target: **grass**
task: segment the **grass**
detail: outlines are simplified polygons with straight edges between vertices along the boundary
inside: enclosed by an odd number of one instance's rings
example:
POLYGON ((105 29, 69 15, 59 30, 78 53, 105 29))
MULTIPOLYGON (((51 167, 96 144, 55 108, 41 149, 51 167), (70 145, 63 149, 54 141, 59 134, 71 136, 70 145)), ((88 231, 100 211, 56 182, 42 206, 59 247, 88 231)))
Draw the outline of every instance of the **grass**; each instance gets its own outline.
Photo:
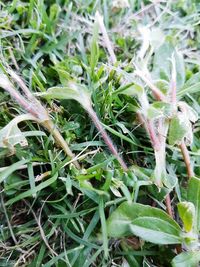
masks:
MULTIPOLYGON (((135 1, 79 0, 73 1, 63 0, 49 1, 41 0, 19 1, 0 1, 0 69, 0 192, 1 196, 0 213, 0 266, 28 266, 33 267, 46 266, 68 267, 149 266, 170 266, 173 259, 180 251, 176 244, 170 245, 159 245, 145 241, 133 234, 127 237, 111 238, 108 231, 107 220, 124 201, 154 206, 167 212, 183 227, 177 208, 178 202, 187 201, 188 183, 194 175, 198 178, 200 174, 199 151, 199 94, 199 26, 200 6, 198 1, 135 1), (189 117, 187 125, 178 123, 173 117, 182 112, 185 118, 189 117)), ((184 261, 181 266, 190 266, 184 261)), ((181 249, 191 251, 183 245, 181 249)))

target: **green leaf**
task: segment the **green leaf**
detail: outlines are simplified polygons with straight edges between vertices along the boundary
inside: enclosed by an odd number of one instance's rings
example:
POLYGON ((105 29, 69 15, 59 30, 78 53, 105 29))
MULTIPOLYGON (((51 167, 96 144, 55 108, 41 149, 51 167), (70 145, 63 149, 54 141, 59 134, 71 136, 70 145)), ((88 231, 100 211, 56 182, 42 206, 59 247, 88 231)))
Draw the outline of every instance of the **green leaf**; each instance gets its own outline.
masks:
POLYGON ((153 50, 157 49, 162 45, 165 40, 165 37, 163 33, 160 28, 156 27, 155 27, 150 30, 149 27, 140 25, 138 28, 139 31, 141 36, 142 42, 142 44, 140 50, 138 54, 141 59, 144 59, 147 52, 150 44, 153 49, 153 50))
POLYGON ((192 122, 193 123, 195 123, 198 119, 198 113, 189 105, 185 102, 181 101, 180 100, 177 104, 178 106, 181 110, 184 115, 185 116, 189 119, 188 120, 192 122))
POLYGON ((101 196, 105 195, 106 196, 108 197, 109 196, 108 193, 102 190, 95 189, 89 181, 83 181, 85 180, 81 181, 80 182, 80 187, 88 190, 89 191, 95 192, 97 194, 101 196))
POLYGON ((122 89, 120 88, 121 91, 120 92, 118 88, 118 91, 117 89, 115 93, 124 94, 130 96, 136 96, 140 97, 144 92, 144 89, 138 84, 132 84, 131 86, 127 85, 130 86, 126 89, 124 85, 124 90, 122 90, 123 88, 122 89))
POLYGON ((147 111, 147 115, 149 119, 153 119, 163 117, 168 118, 172 116, 172 109, 170 104, 168 103, 157 101, 159 102, 154 102, 154 103, 150 105, 147 111))
POLYGON ((176 78, 177 87, 178 89, 182 87, 184 85, 185 81, 185 70, 183 57, 181 53, 177 51, 176 50, 172 43, 168 42, 166 42, 158 48, 155 52, 153 66, 153 74, 155 79, 161 79, 169 81, 171 80, 171 59, 173 54, 175 56, 174 57, 176 65, 176 72, 177 80, 176 78))
POLYGON ((172 261, 172 267, 195 267, 199 266, 200 256, 200 252, 198 251, 194 251, 196 252, 184 252, 176 256, 172 261))
POLYGON ((133 234, 143 239, 143 240, 158 244, 176 244, 182 242, 181 229, 177 223, 167 214, 163 211, 159 209, 146 205, 136 203, 124 202, 114 211, 108 219, 107 223, 108 229, 108 235, 116 238, 133 235, 133 234))
POLYGON ((181 202, 177 204, 179 215, 180 217, 183 222, 184 226, 186 232, 190 232, 191 231, 194 224, 195 216, 195 208, 193 203, 189 202, 181 202))
POLYGON ((49 17, 51 21, 54 21, 58 19, 60 11, 61 11, 61 9, 59 5, 55 3, 56 4, 54 4, 50 6, 50 16, 49 17))
POLYGON ((17 195, 16 197, 9 199, 6 203, 6 205, 11 205, 16 202, 24 198, 26 198, 32 195, 34 195, 39 191, 40 191, 45 188, 47 187, 56 181, 58 176, 58 173, 55 173, 52 177, 36 186, 32 189, 26 191, 22 193, 17 195))
POLYGON ((99 53, 98 38, 98 24, 96 21, 94 24, 93 30, 93 34, 91 46, 90 64, 92 71, 93 72, 98 62, 99 57, 99 53))
POLYGON ((168 139, 170 145, 174 145, 179 144, 183 141, 184 137, 186 137, 189 130, 190 125, 189 122, 182 113, 178 113, 177 115, 173 117, 170 123, 168 139))
POLYGON ((99 202, 99 212, 101 223, 102 234, 103 244, 104 254, 105 258, 107 258, 109 254, 108 249, 108 237, 107 232, 106 221, 104 209, 104 202, 102 197, 100 197, 99 202))
POLYGON ((189 182, 188 191, 188 201, 192 202, 194 205, 196 210, 195 219, 195 225, 194 227, 196 231, 199 231, 200 229, 200 179, 196 177, 192 177, 189 182))
POLYGON ((154 27, 154 29, 153 27, 150 33, 150 42, 151 46, 155 49, 157 49, 163 44, 165 40, 165 36, 162 30, 158 27, 154 27))
POLYGON ((184 85, 177 93, 177 96, 181 98, 182 97, 186 94, 189 94, 199 92, 200 84, 200 72, 197 73, 192 75, 192 76, 184 85))
POLYGON ((174 56, 175 61, 176 65, 176 73, 177 77, 176 79, 177 87, 178 89, 182 87, 184 85, 185 81, 185 70, 184 59, 182 53, 178 51, 175 51, 174 56))
POLYGON ((58 87, 52 87, 48 89, 46 93, 41 93, 40 96, 43 96, 47 98, 54 99, 73 99, 77 101, 86 109, 91 106, 91 101, 90 94, 86 87, 84 85, 78 84, 72 81, 68 82, 67 83, 68 86, 62 87, 56 86, 58 87))
POLYGON ((17 162, 11 165, 1 172, 0 173, 0 184, 3 181, 10 175, 14 172, 20 167, 30 161, 29 159, 24 159, 22 160, 17 162))
POLYGON ((64 86, 68 86, 68 83, 70 79, 70 74, 65 70, 59 67, 55 66, 55 70, 56 70, 59 76, 61 84, 64 86))

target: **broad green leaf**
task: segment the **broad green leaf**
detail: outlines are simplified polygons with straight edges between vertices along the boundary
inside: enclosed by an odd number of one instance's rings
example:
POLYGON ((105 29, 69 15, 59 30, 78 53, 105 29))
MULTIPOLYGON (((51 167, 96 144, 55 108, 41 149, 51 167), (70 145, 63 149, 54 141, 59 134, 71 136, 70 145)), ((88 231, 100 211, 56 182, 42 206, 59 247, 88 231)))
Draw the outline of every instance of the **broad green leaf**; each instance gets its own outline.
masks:
POLYGON ((159 79, 155 81, 154 82, 157 88, 161 89, 159 90, 161 91, 166 95, 168 91, 170 85, 169 81, 164 80, 160 79, 159 79))
POLYGON ((177 104, 178 106, 181 110, 184 115, 185 116, 189 119, 188 120, 192 122, 193 123, 195 123, 198 119, 198 113, 189 105, 185 102, 181 101, 180 100, 177 104))
MULTIPOLYGON (((134 84, 132 85, 126 89, 122 91, 122 89, 120 93, 120 94, 124 94, 130 96, 136 96, 140 97, 144 92, 144 89, 138 84, 134 84)), ((117 89, 116 93, 118 91, 117 89)))
POLYGON ((146 241, 151 242, 157 244, 170 244, 181 243, 181 240, 177 233, 175 233, 174 229, 169 224, 162 220, 158 218, 149 218, 149 216, 145 217, 145 216, 134 220, 130 227, 131 232, 135 235, 146 241))
POLYGON ((163 43, 165 39, 165 37, 163 33, 160 28, 156 27, 155 27, 150 30, 149 27, 143 26, 139 26, 138 29, 140 33, 142 41, 142 44, 139 52, 138 53, 139 57, 142 59, 144 58, 148 51, 150 44, 153 49, 154 50, 159 48, 163 43))
POLYGON ((48 89, 46 93, 42 93, 39 95, 52 99, 73 99, 77 101, 86 109, 91 106, 91 101, 90 94, 86 87, 84 85, 78 84, 72 81, 71 81, 66 84, 69 86, 61 87, 52 87, 48 89))
POLYGON ((192 202, 194 205, 196 210, 195 219, 195 230, 198 231, 200 230, 200 179, 196 177, 192 177, 189 182, 188 193, 188 201, 192 202))
POLYGON ((199 266, 200 257, 200 253, 199 251, 196 251, 192 252, 184 252, 176 256, 172 261, 172 267, 195 267, 199 266))
POLYGON ((157 27, 155 27, 151 29, 150 36, 150 44, 154 49, 158 49, 164 42, 165 40, 165 36, 161 29, 162 28, 157 27))
POLYGON ((193 203, 189 202, 181 202, 177 204, 179 215, 184 225, 185 230, 186 232, 190 232, 191 231, 194 224, 195 216, 195 208, 193 203))
POLYGON ((166 177, 165 175, 165 180, 163 182, 165 186, 171 190, 177 185, 178 181, 177 177, 169 174, 167 173, 166 177))
POLYGON ((149 119, 153 119, 163 117, 168 118, 172 116, 172 109, 170 104, 168 103, 157 101, 159 102, 155 102, 149 106, 147 113, 147 115, 149 119))
POLYGON ((124 202, 114 211, 108 219, 107 223, 109 236, 118 238, 126 236, 134 235, 138 236, 144 240, 147 241, 158 244, 175 244, 182 242, 181 232, 182 233, 181 229, 177 223, 166 213, 158 208, 154 208, 150 206, 136 203, 124 202))
MULTIPOLYGON (((175 116, 173 117, 170 123, 168 139, 170 145, 173 145, 180 144, 184 138, 185 137, 187 136, 188 132, 190 132, 191 125, 190 123, 184 115, 180 112, 175 116)), ((190 139, 192 138, 191 136, 190 139)))
POLYGON ((184 85, 185 79, 185 70, 183 57, 181 53, 177 51, 176 50, 174 46, 170 42, 166 42, 158 48, 155 52, 153 64, 153 74, 155 79, 161 79, 165 80, 170 81, 171 77, 171 59, 173 54, 176 64, 176 72, 177 80, 176 78, 177 87, 178 89, 182 87, 184 85))

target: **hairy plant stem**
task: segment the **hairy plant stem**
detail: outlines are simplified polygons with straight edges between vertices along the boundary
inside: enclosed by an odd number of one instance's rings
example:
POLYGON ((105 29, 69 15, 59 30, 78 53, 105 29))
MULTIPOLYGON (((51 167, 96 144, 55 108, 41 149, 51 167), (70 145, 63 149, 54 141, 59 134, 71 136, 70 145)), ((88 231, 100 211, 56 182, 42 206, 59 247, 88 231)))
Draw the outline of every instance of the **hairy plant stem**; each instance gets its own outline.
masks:
POLYGON ((153 122, 151 120, 147 119, 146 122, 146 128, 150 138, 152 146, 154 149, 154 151, 159 151, 160 149, 161 144, 156 134, 153 122))
POLYGON ((36 117, 37 115, 37 111, 33 109, 33 105, 31 105, 31 103, 26 100, 20 93, 16 91, 14 87, 9 83, 10 84, 5 84, 5 86, 0 83, 0 86, 12 96, 10 97, 13 97, 20 106, 23 107, 23 108, 34 116, 36 117))
MULTIPOLYGON (((174 56, 172 58, 172 66, 171 83, 171 89, 170 91, 171 95, 171 99, 170 99, 175 112, 176 112, 177 106, 177 101, 176 76, 176 68, 174 56)), ((188 177, 189 179, 194 176, 194 173, 192 168, 191 163, 189 152, 185 143, 184 140, 183 140, 179 146, 180 149, 186 166, 188 177)))
MULTIPOLYGON (((1 74, 0 79, 0 87, 1 87, 10 94, 11 97, 14 98, 17 103, 32 115, 36 122, 40 124, 45 128, 52 134, 55 139, 56 142, 64 151, 70 158, 74 158, 74 155, 70 149, 68 145, 56 127, 51 120, 49 116, 47 111, 42 105, 29 90, 27 86, 26 86, 24 82, 16 73, 9 69, 8 72, 13 80, 18 84, 24 93, 26 97, 26 98, 17 91, 15 89, 13 85, 5 74, 1 74)), ((80 169, 80 165, 79 164, 76 160, 72 163, 79 169, 80 169)))
MULTIPOLYGON (((113 49, 106 30, 105 26, 103 22, 103 18, 101 17, 99 13, 96 13, 96 18, 99 24, 99 26, 103 36, 105 44, 109 53, 110 57, 112 63, 115 64, 117 60, 113 49)), ((155 132, 155 130, 154 126, 150 120, 147 120, 143 119, 142 115, 138 113, 138 116, 141 121, 145 126, 146 129, 149 134, 152 145, 154 149, 154 151, 159 150, 160 146, 160 143, 158 138, 155 132)), ((147 78, 145 76, 141 71, 137 70, 137 74, 149 87, 152 91, 156 99, 160 101, 165 101, 166 99, 165 95, 147 78)), ((108 139, 104 139, 105 141, 109 142, 107 143, 111 151, 113 150, 113 154, 118 158, 118 160, 123 168, 127 169, 127 166, 119 156, 110 139, 107 135, 108 139), (111 148, 110 146, 111 143, 111 148)), ((166 205, 168 214, 172 217, 173 217, 171 204, 170 195, 167 195, 166 200, 166 205)), ((100 123, 98 123, 98 127, 95 122, 96 117, 98 119, 95 113, 93 114, 95 118, 92 118, 92 114, 90 114, 91 117, 94 122, 94 123, 101 133, 103 128, 104 133, 105 131, 100 123)))
POLYGON ((150 79, 146 77, 145 72, 144 74, 141 70, 137 69, 135 72, 135 74, 141 78, 148 86, 152 91, 155 97, 158 101, 164 101, 166 100, 166 96, 159 90, 160 89, 156 87, 150 79))
MULTIPOLYGON (((165 146, 163 150, 161 145, 155 132, 155 128, 153 126, 151 121, 150 125, 149 123, 145 123, 143 118, 142 118, 141 114, 138 114, 138 115, 140 122, 144 124, 146 129, 149 134, 152 146, 153 147, 156 161, 156 167, 155 169, 157 174, 158 171, 158 175, 161 176, 163 171, 166 172, 165 165, 165 146), (161 160, 162 162, 160 162, 161 160), (159 164, 161 163, 161 165, 159 164)), ((165 197, 166 210, 169 215, 173 218, 173 213, 171 203, 170 194, 167 194, 166 199, 165 197)), ((162 138, 165 138, 165 136, 162 136, 162 138)), ((163 139, 164 143, 165 145, 165 141, 163 139)), ((158 185, 159 186, 160 186, 159 182, 158 185)))
POLYGON ((128 168, 126 164, 123 160, 119 155, 119 154, 114 145, 111 139, 106 132, 98 118, 92 107, 87 107, 87 111, 94 124, 100 133, 103 139, 107 145, 112 154, 114 155, 120 164, 123 170, 126 171, 128 170, 128 168))
POLYGON ((108 36, 108 34, 105 26, 103 21, 103 17, 100 15, 98 11, 97 11, 95 15, 95 17, 98 23, 101 33, 102 33, 105 46, 106 46, 110 56, 110 59, 113 65, 114 64, 117 62, 117 59, 113 49, 112 45, 108 36))
POLYGON ((179 147, 181 150, 182 155, 186 166, 188 177, 189 179, 194 176, 193 168, 192 167, 190 157, 189 152, 184 141, 182 141, 182 142, 179 146, 179 147))

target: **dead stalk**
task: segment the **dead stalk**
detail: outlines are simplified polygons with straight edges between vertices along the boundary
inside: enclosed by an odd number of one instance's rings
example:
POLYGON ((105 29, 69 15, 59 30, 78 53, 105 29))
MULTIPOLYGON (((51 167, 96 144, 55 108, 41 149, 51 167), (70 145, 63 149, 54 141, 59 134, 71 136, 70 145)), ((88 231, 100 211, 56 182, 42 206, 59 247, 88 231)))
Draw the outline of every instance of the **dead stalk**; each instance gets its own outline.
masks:
POLYGON ((180 147, 183 158, 186 166, 188 177, 189 179, 194 176, 193 167, 192 169, 191 162, 189 152, 184 141, 180 144, 179 148, 180 147))
MULTIPOLYGON (((51 133, 52 133, 53 137, 54 137, 56 142, 64 151, 71 159, 75 158, 75 156, 72 152, 68 145, 58 130, 51 120, 47 120, 49 121, 45 121, 41 124, 51 133)), ((80 169, 81 168, 77 160, 73 161, 73 163, 76 167, 78 169, 80 169)))
POLYGON ((170 194, 167 194, 166 198, 165 199, 166 206, 167 212, 170 216, 171 217, 173 218, 174 217, 173 214, 171 203, 170 194))

